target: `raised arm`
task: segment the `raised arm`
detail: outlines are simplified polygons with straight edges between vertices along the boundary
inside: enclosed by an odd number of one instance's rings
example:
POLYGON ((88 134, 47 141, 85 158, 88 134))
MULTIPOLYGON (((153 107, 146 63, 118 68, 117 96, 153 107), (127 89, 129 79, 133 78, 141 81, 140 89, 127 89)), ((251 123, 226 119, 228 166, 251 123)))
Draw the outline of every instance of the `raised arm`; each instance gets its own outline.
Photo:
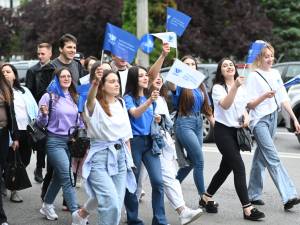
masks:
POLYGON ((91 116, 92 115, 95 107, 96 101, 96 97, 98 89, 98 87, 100 83, 101 79, 103 75, 103 70, 100 66, 100 68, 97 68, 95 72, 95 79, 92 81, 90 90, 89 91, 87 99, 87 106, 88 112, 91 116))
POLYGON ((162 48, 162 52, 158 59, 156 61, 151 67, 149 70, 148 74, 150 82, 154 80, 159 73, 165 59, 169 53, 170 51, 170 47, 168 43, 163 43, 162 48))

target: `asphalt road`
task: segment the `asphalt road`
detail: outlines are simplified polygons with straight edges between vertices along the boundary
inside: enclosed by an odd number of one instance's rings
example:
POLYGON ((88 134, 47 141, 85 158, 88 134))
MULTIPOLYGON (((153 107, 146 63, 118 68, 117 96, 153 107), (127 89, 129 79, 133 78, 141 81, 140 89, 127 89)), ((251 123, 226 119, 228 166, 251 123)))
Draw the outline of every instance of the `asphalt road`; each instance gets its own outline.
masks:
MULTIPOLYGON (((31 177, 33 187, 20 192, 24 199, 24 203, 11 203, 8 197, 4 198, 4 204, 6 212, 8 216, 10 225, 71 225, 71 218, 70 214, 61 210, 62 198, 60 193, 55 201, 56 211, 59 217, 58 221, 48 221, 40 215, 39 210, 41 206, 40 193, 40 185, 33 180, 33 173, 35 162, 34 156, 30 165, 28 168, 28 172, 31 177)), ((204 225, 220 224, 229 225, 252 224, 256 222, 245 221, 242 216, 242 210, 234 188, 232 173, 223 185, 215 195, 215 200, 219 202, 219 212, 216 214, 208 214, 204 213, 199 219, 192 224, 204 225)), ((263 199, 267 204, 259 208, 266 214, 266 218, 257 224, 272 225, 281 225, 300 224, 300 205, 296 206, 289 212, 285 212, 279 194, 272 181, 268 173, 266 173, 266 177, 263 194, 263 199)), ((300 191, 300 145, 294 135, 289 133, 283 128, 279 128, 275 140, 281 159, 294 183, 299 193, 300 191)), ((208 184, 214 173, 218 168, 220 160, 220 154, 214 144, 204 144, 205 166, 205 183, 208 184)), ((195 209, 198 205, 198 197, 191 173, 182 185, 185 200, 187 205, 195 209)), ((145 186, 146 195, 140 205, 140 216, 144 221, 146 225, 150 225, 152 215, 149 182, 145 186)), ((165 197, 166 212, 170 225, 180 225, 177 214, 171 207, 165 197)), ((248 177, 251 164, 252 154, 247 153, 243 153, 243 158, 246 166, 247 176, 248 177)), ((86 198, 83 188, 77 189, 80 203, 84 202, 86 198)), ((91 225, 96 225, 97 212, 94 211, 89 219, 91 225)), ((124 221, 124 214, 121 220, 124 221)))

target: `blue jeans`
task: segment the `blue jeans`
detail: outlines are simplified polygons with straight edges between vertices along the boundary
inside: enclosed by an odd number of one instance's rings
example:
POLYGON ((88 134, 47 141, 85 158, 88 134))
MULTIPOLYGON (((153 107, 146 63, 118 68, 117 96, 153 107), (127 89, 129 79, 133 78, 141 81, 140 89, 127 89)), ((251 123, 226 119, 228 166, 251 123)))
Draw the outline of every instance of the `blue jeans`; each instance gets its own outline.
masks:
POLYGON ((186 167, 180 168, 177 174, 177 178, 181 183, 185 179, 192 169, 194 169, 193 174, 195 184, 199 195, 202 195, 205 191, 203 169, 204 171, 204 161, 202 149, 203 141, 203 122, 201 114, 192 114, 188 116, 178 116, 175 122, 175 131, 176 137, 182 146, 186 150, 188 159, 191 161, 191 165, 186 167))
POLYGON ((121 148, 118 152, 118 174, 111 176, 108 174, 107 167, 108 149, 101 150, 94 155, 91 161, 91 169, 88 181, 91 187, 93 194, 97 200, 98 206, 98 225, 118 225, 121 217, 121 211, 124 200, 125 193, 126 187, 126 176, 127 170, 125 160, 125 149, 121 148))
MULTIPOLYGON (((164 197, 163 182, 162 177, 160 160, 159 155, 153 155, 152 150, 152 140, 150 136, 134 136, 131 140, 131 150, 134 163, 136 167, 135 173, 137 182, 139 179, 139 174, 142 161, 149 175, 150 181, 152 188, 152 204, 153 214, 152 225, 166 225, 167 221, 165 216, 164 201, 164 197)), ((144 223, 138 219, 138 201, 137 197, 135 193, 130 193, 126 190, 125 201, 125 206, 126 206, 128 225, 140 225, 144 223)))
MULTIPOLYGON (((48 134, 46 146, 48 159, 54 170, 51 182, 47 190, 47 192, 44 198, 44 202, 48 204, 53 204, 54 201, 61 187, 63 191, 63 196, 71 213, 72 213, 78 209, 78 206, 74 187, 72 187, 70 179, 69 169, 70 165, 69 154, 68 146, 67 145, 68 137, 48 134)), ((73 176, 72 171, 71 174, 73 176)))
POLYGON ((257 200, 261 198, 262 191, 265 172, 265 168, 267 168, 270 174, 272 179, 278 190, 281 196, 282 200, 284 204, 290 199, 297 197, 297 193, 293 183, 284 167, 279 158, 277 150, 274 144, 273 139, 276 130, 277 124, 277 111, 263 117, 259 121, 255 126, 253 131, 255 139, 257 143, 257 147, 253 157, 249 183, 248 189, 249 199, 252 200, 257 200))

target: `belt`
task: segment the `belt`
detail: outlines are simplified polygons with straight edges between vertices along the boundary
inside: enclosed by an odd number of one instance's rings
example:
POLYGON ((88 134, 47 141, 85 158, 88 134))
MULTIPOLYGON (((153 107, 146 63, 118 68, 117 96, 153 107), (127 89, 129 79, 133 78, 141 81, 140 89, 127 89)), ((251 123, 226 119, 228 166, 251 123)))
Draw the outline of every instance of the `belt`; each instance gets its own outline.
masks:
POLYGON ((114 148, 117 150, 120 150, 122 148, 121 144, 114 144, 114 148))

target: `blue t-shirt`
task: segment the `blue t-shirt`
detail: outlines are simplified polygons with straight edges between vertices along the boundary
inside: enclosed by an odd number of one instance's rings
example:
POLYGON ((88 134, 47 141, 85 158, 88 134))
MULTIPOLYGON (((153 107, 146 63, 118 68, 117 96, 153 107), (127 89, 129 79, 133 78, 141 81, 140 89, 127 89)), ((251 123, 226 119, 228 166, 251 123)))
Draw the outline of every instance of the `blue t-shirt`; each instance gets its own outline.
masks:
MULTIPOLYGON (((129 112, 129 117, 131 125, 133 135, 149 135, 151 131, 151 124, 154 116, 153 111, 153 104, 150 105, 147 109, 140 117, 136 118, 130 115, 130 113, 129 112)), ((128 111, 133 108, 136 108, 145 102, 148 99, 144 96, 140 97, 138 100, 134 99, 131 95, 125 95, 124 98, 125 103, 128 111)))
MULTIPOLYGON (((202 91, 198 88, 192 90, 194 98, 194 103, 192 108, 192 112, 201 112, 202 106, 204 102, 204 97, 202 91)), ((177 86, 175 92, 172 92, 172 97, 174 109, 178 110, 179 108, 179 106, 180 96, 183 89, 182 87, 177 86)))

